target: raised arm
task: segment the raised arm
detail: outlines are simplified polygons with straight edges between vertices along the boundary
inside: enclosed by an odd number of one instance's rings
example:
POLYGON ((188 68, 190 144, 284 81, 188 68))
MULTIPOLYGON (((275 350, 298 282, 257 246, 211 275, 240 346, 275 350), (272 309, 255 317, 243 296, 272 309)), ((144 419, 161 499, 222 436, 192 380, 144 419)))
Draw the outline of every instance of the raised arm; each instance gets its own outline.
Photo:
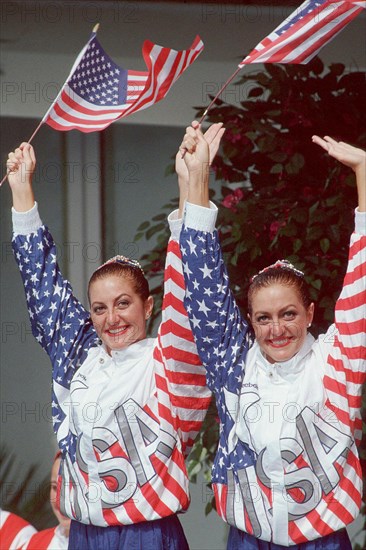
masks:
POLYGON ((186 150, 184 158, 189 174, 189 187, 183 227, 180 242, 184 267, 184 273, 187 288, 185 302, 201 359, 206 368, 208 384, 219 395, 223 385, 230 391, 236 391, 240 384, 241 377, 244 371, 244 360, 248 346, 248 326, 241 314, 230 289, 227 271, 224 263, 215 225, 217 209, 209 203, 209 146, 197 122, 187 129, 180 148, 186 150))
MULTIPOLYGON (((344 399, 346 395, 349 405, 350 419, 356 439, 360 438, 362 431, 360 412, 362 385, 366 379, 366 231, 366 206, 365 202, 366 186, 366 152, 343 142, 338 142, 327 136, 323 139, 314 135, 313 141, 327 151, 330 155, 350 168, 355 172, 358 196, 358 207, 355 213, 355 230, 351 236, 347 269, 341 294, 337 301, 335 309, 335 331, 332 335, 333 346, 328 358, 328 363, 333 369, 329 377, 325 377, 324 382, 333 403, 336 403, 341 412, 344 408, 344 399), (339 382, 338 387, 334 387, 333 378, 338 378, 339 382)), ((339 418, 344 422, 344 415, 339 418)))
POLYGON ((158 331, 157 346, 154 353, 155 357, 164 368, 159 384, 160 388, 167 392, 174 409, 176 427, 179 431, 184 456, 188 455, 204 419, 211 400, 211 391, 206 387, 205 371, 199 358, 184 303, 185 287, 182 269, 181 253, 179 247, 177 229, 171 222, 171 237, 168 244, 164 276, 164 294, 162 308, 162 320, 158 331))
POLYGON ((205 207, 209 207, 209 177, 210 155, 209 145, 202 132, 199 123, 193 122, 191 127, 187 127, 180 150, 185 152, 184 159, 189 175, 189 180, 187 198, 189 203, 205 207))
MULTIPOLYGON (((180 431, 183 454, 187 455, 200 428, 211 400, 211 393, 206 384, 205 370, 202 366, 184 305, 185 288, 179 239, 183 207, 188 193, 189 173, 182 155, 179 150, 176 156, 176 170, 178 177, 180 192, 180 212, 169 217, 171 236, 168 246, 165 268, 164 285, 164 297, 162 307, 162 322, 159 328, 158 339, 158 345, 154 354, 164 366, 164 375, 161 380, 162 385, 170 395, 171 402, 174 407, 176 425, 180 431)), ((223 131, 222 124, 213 124, 206 133, 212 156, 216 154, 223 131)))
POLYGON ((36 164, 36 159, 34 149, 30 144, 23 142, 20 146, 13 151, 9 153, 7 163, 7 173, 9 185, 12 193, 13 203, 14 209, 19 212, 25 212, 30 210, 34 205, 34 195, 32 185, 32 179, 36 164))
POLYGON ((56 255, 56 247, 51 234, 42 223, 34 197, 32 186, 32 178, 36 164, 36 156, 32 146, 23 142, 19 147, 9 154, 7 162, 8 179, 13 199, 13 250, 23 282, 33 334, 50 357, 54 368, 54 377, 59 381, 70 381, 81 354, 85 353, 88 342, 94 341, 96 336, 90 322, 88 313, 73 295, 72 290, 67 280, 63 278, 58 266, 56 255), (76 345, 82 338, 85 343, 84 349, 76 345))

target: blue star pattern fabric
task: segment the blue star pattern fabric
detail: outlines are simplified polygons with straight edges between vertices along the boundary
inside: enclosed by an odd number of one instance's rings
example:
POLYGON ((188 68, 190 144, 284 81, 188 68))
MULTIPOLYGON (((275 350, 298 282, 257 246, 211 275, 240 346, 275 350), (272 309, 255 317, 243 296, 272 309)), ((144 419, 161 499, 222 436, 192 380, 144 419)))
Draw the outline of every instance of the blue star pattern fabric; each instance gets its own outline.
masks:
POLYGON ((101 106, 105 106, 122 105, 126 103, 127 91, 127 83, 128 71, 118 66, 106 53, 94 35, 87 48, 83 57, 69 81, 69 85, 71 89, 85 100, 101 106))
POLYGON ((254 464, 254 454, 247 445, 238 440, 235 434, 235 425, 239 409, 239 399, 245 368, 245 359, 250 343, 248 327, 241 314, 229 286, 228 276, 219 244, 217 231, 209 232, 183 227, 180 240, 186 289, 185 306, 189 316, 200 358, 206 369, 207 384, 215 396, 220 422, 220 439, 212 473, 212 482, 227 483, 227 470, 232 470, 235 477, 238 470, 254 464))
POLYGON ((69 417, 62 404, 67 398, 71 381, 75 371, 84 360, 90 348, 97 345, 98 339, 88 313, 73 295, 69 282, 62 277, 56 259, 56 247, 51 235, 46 227, 42 226, 37 233, 30 236, 18 235, 13 238, 14 252, 24 284, 28 309, 33 335, 50 357, 53 367, 52 411, 54 431, 64 434, 59 440, 60 447, 70 454, 73 461, 76 457, 76 437, 68 428, 67 423, 69 417))

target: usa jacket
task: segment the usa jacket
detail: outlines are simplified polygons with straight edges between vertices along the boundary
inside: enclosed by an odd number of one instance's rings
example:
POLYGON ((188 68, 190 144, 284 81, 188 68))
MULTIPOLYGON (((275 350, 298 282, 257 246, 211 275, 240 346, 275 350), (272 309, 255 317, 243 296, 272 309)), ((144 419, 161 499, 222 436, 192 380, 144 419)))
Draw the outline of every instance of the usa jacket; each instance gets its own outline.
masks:
POLYGON ((361 504, 362 477, 356 443, 361 438, 361 391, 366 369, 366 235, 366 215, 356 211, 356 227, 350 242, 348 266, 342 291, 335 308, 335 323, 316 340, 308 333, 302 348, 294 358, 284 363, 270 364, 264 358, 257 344, 250 346, 247 323, 241 314, 231 292, 217 234, 214 229, 216 214, 214 209, 198 207, 187 203, 180 242, 186 283, 186 306, 201 359, 207 371, 207 381, 215 396, 220 422, 220 440, 212 472, 212 479, 218 513, 226 522, 260 539, 288 546, 319 538, 344 527, 358 515, 361 504))
POLYGON ((52 401, 53 423, 62 457, 58 488, 61 512, 72 519, 88 524, 103 526, 143 522, 171 515, 189 507, 188 479, 184 460, 201 425, 210 400, 210 393, 205 384, 205 374, 199 360, 183 302, 184 285, 178 241, 179 224, 172 224, 174 235, 169 243, 165 273, 162 321, 156 338, 139 341, 125 349, 108 354, 98 339, 88 312, 74 296, 69 282, 62 277, 57 262, 55 245, 51 235, 40 219, 36 205, 27 214, 13 212, 14 229, 13 248, 24 285, 33 334, 51 359, 53 383, 52 401))

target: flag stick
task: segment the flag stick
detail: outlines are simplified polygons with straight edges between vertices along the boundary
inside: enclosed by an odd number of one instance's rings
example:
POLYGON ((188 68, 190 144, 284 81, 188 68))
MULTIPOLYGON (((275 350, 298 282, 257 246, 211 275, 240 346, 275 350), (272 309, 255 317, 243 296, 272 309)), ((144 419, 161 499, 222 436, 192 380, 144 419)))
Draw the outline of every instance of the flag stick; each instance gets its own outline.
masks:
MULTIPOLYGON (((34 131, 31 136, 27 142, 28 143, 30 143, 35 136, 42 125, 43 123, 43 119, 42 119, 35 130, 34 131)), ((1 181, 0 182, 0 188, 6 179, 7 177, 7 174, 5 174, 5 175, 1 181)))
MULTIPOLYGON (((199 124, 201 124, 210 109, 217 99, 235 77, 242 68, 243 67, 239 66, 238 67, 235 71, 222 86, 216 95, 205 110, 199 121, 199 124)), ((182 154, 182 159, 183 159, 187 151, 186 149, 182 154)))
POLYGON ((235 77, 241 69, 240 65, 224 84, 213 99, 204 112, 199 122, 199 124, 201 124, 210 109, 217 99, 235 77))
POLYGON ((43 119, 42 119, 37 127, 31 136, 28 141, 28 143, 32 143, 31 142, 35 136, 42 125, 43 123, 43 119))
MULTIPOLYGON (((35 136, 47 117, 49 113, 52 109, 62 92, 64 86, 63 85, 58 94, 45 114, 37 127, 27 142, 30 143, 35 136)), ((91 37, 88 42, 84 47, 78 56, 74 64, 66 81, 67 82, 84 53, 91 39, 91 37)), ((100 26, 98 22, 93 28, 92 33, 97 33, 100 26)), ((0 182, 0 188, 7 177, 7 173, 0 182)))

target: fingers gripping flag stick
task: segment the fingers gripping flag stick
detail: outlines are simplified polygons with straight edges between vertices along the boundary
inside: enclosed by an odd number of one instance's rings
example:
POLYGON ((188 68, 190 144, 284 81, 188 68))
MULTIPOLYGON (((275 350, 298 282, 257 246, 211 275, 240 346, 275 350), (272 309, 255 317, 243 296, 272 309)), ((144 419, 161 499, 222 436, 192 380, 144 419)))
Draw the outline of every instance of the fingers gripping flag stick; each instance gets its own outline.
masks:
POLYGON ((164 98, 174 83, 190 64, 191 65, 203 49, 203 44, 198 35, 189 49, 181 51, 177 51, 154 44, 148 40, 143 43, 142 54, 148 70, 144 72, 124 69, 119 67, 105 52, 98 41, 94 30, 89 41, 80 54, 65 84, 51 107, 44 117, 43 122, 58 130, 65 131, 75 129, 85 132, 90 132, 102 130, 107 127, 115 120, 149 107, 164 98))

